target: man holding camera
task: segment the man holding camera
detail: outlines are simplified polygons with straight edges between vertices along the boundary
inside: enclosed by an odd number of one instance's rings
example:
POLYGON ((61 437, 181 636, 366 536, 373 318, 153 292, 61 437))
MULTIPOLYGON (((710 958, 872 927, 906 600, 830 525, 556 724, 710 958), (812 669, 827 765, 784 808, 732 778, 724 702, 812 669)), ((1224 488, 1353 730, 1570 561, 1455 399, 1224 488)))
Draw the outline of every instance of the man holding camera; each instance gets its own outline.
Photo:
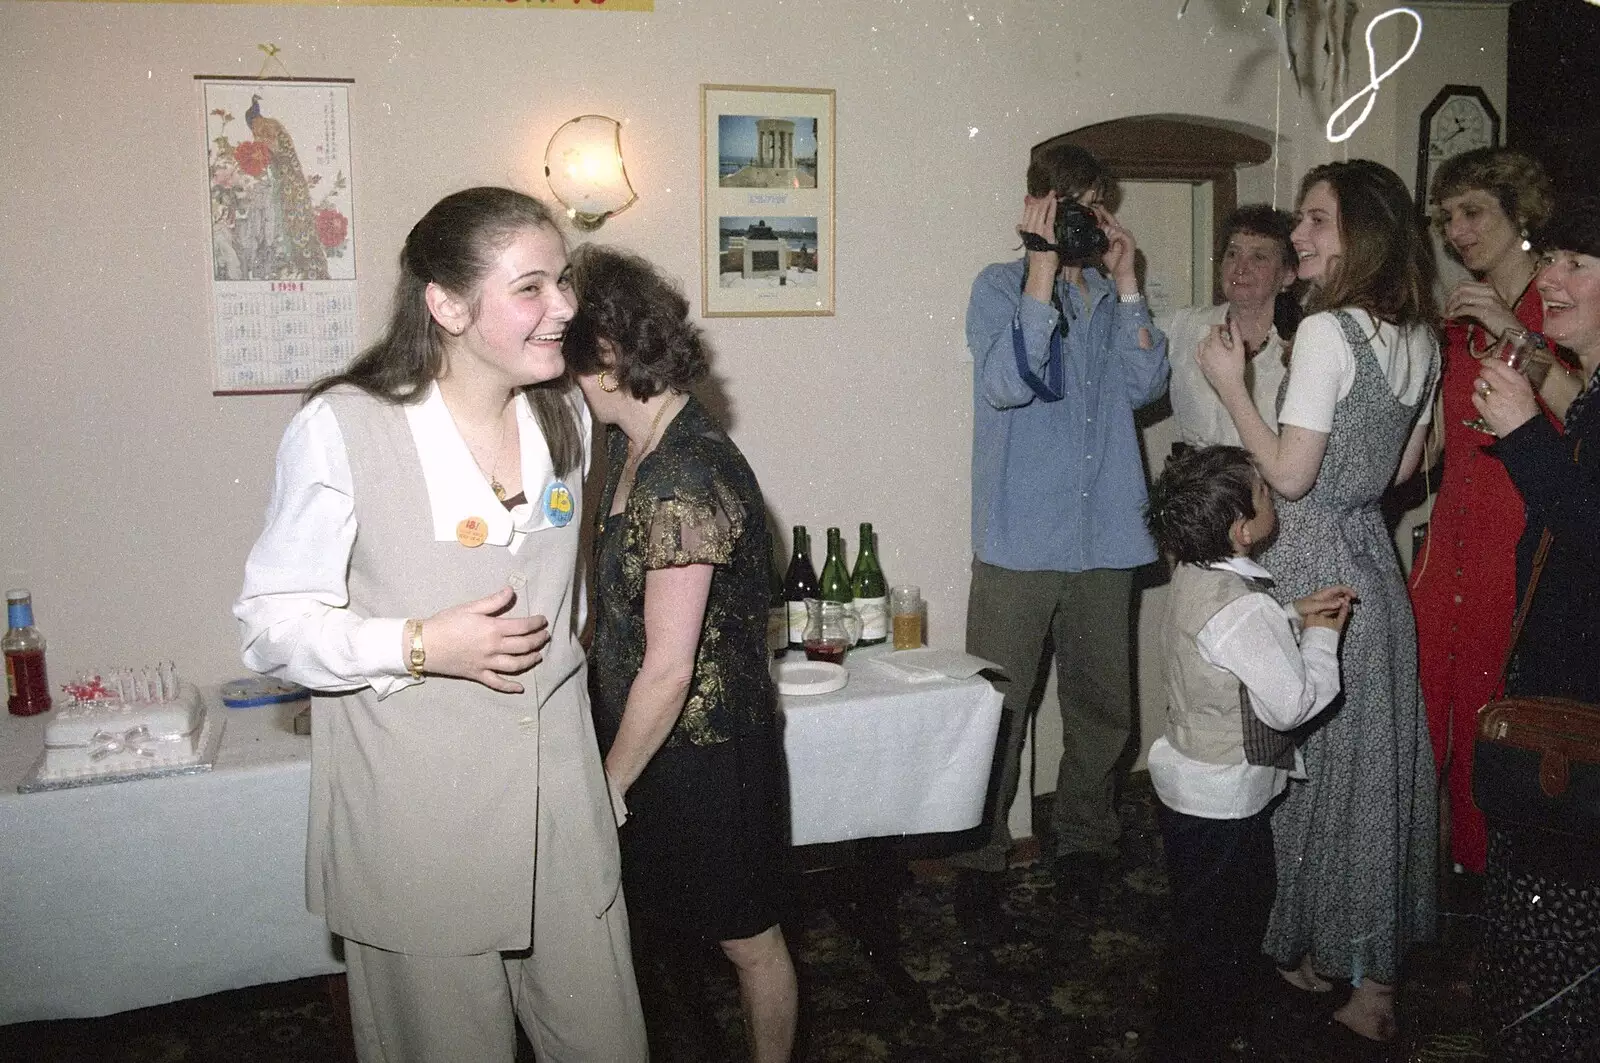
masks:
POLYGON ((1169 378, 1165 338, 1155 327, 1135 275, 1135 239, 1101 203, 1116 181, 1092 154, 1069 144, 1036 148, 1027 172, 1027 194, 1019 230, 1026 249, 1023 259, 986 266, 974 282, 966 320, 967 343, 974 359, 974 431, 972 465, 972 562, 966 649, 1005 668, 1004 707, 985 811, 986 845, 951 861, 972 871, 958 891, 957 915, 988 921, 996 915, 1010 841, 1006 818, 1018 786, 1020 754, 1046 649, 1054 645, 1064 746, 1053 809, 1057 901, 1091 912, 1116 855, 1120 828, 1114 804, 1115 774, 1132 732, 1130 621, 1134 570, 1158 554, 1141 518, 1147 486, 1133 411, 1163 395, 1169 378))

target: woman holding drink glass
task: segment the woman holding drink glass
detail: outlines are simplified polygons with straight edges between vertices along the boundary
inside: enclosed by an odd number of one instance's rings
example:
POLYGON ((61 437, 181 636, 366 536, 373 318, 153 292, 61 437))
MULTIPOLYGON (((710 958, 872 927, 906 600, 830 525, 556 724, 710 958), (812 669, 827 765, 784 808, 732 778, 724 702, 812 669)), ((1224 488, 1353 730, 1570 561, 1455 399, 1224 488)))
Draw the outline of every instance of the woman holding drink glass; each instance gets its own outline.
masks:
MULTIPOLYGON (((1544 305, 1544 329, 1549 341, 1577 354, 1585 384, 1564 412, 1564 434, 1546 415, 1528 379, 1492 358, 1481 362, 1471 403, 1500 439, 1490 447, 1526 503, 1526 527, 1516 550, 1518 595, 1526 592, 1541 545, 1547 552, 1507 677, 1508 695, 1561 697, 1594 704, 1600 699, 1600 400, 1600 199, 1590 198, 1559 211, 1540 239, 1546 250, 1534 283, 1544 305)), ((1484 933, 1475 974, 1475 1000, 1498 1060, 1600 1059, 1600 849, 1594 841, 1491 821, 1484 891, 1484 933)))
POLYGON ((608 426, 608 466, 596 540, 597 619, 592 654, 593 703, 606 774, 625 796, 629 817, 621 829, 623 879, 640 944, 717 942, 736 970, 752 1060, 773 1063, 789 1059, 797 1018, 797 981, 778 918, 786 903, 787 802, 775 689, 768 670, 769 538, 761 489, 741 452, 688 390, 707 373, 707 351, 683 296, 643 258, 587 244, 571 256, 579 309, 565 332, 564 353, 596 419, 608 426))
MULTIPOLYGON (((1441 843, 1447 837, 1453 862, 1469 873, 1482 873, 1485 856, 1485 824, 1471 797, 1472 738, 1478 709, 1492 697, 1510 631, 1515 602, 1515 545, 1523 529, 1522 501, 1500 463, 1484 451, 1491 439, 1472 406, 1472 388, 1481 360, 1491 356, 1519 360, 1530 347, 1525 341, 1542 327, 1543 311, 1533 284, 1535 259, 1525 235, 1549 219, 1552 185, 1537 162, 1523 153, 1501 149, 1476 149, 1446 161, 1429 190, 1446 251, 1472 273, 1450 291, 1444 307, 1446 323, 1440 416, 1435 420, 1434 439, 1442 438, 1444 467, 1424 546, 1414 564, 1409 588, 1417 620, 1420 673, 1436 764, 1444 784, 1441 799, 1441 843)), ((1559 413, 1577 390, 1569 374, 1555 371, 1544 379, 1548 401, 1559 413)), ((1551 365, 1547 353, 1531 371, 1542 374, 1551 365)))

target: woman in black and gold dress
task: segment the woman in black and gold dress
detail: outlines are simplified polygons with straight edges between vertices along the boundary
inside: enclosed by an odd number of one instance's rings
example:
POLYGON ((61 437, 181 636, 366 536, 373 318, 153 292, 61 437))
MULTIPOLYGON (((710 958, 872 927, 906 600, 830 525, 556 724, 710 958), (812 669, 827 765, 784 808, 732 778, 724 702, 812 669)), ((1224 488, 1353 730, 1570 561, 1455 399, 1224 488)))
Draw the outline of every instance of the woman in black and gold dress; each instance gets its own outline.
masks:
POLYGON ((580 309, 567 329, 563 350, 595 416, 608 427, 609 467, 596 542, 597 622, 590 660, 593 708, 607 775, 629 808, 621 833, 625 895, 642 941, 670 936, 718 942, 736 968, 753 1059, 761 1063, 789 1059, 797 1012, 797 981, 778 921, 785 899, 786 789, 766 637, 770 552, 764 503, 756 478, 736 446, 687 390, 707 373, 707 352, 684 297, 643 259, 587 244, 570 257, 580 309))

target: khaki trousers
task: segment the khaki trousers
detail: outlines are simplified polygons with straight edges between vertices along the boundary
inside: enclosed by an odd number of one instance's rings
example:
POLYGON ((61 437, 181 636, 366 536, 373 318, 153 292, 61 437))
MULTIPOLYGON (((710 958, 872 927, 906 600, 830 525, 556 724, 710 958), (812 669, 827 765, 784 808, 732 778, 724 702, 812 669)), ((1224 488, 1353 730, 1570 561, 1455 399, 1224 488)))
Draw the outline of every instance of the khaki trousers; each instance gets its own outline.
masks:
POLYGON ((600 919, 587 912, 583 898, 574 895, 542 905, 548 917, 536 917, 537 951, 460 957, 430 957, 399 954, 348 940, 344 941, 352 1025, 358 1058, 364 1063, 514 1063, 516 1050, 515 1022, 519 1020, 541 1063, 647 1063, 648 1047, 631 960, 625 903, 620 897, 600 919))
POLYGON ((1002 666, 1008 678, 995 684, 1005 697, 985 808, 986 843, 979 849, 952 858, 951 863, 984 871, 1004 871, 1011 840, 1006 818, 1019 786, 1021 752, 1029 719, 1042 693, 1045 650, 1053 642, 1064 741, 1052 814, 1056 856, 1084 852, 1115 855, 1120 826, 1114 806, 1118 767, 1132 735, 1131 654, 1132 570, 1108 569, 1066 572, 1008 570, 973 559, 967 618, 966 650, 1002 666))

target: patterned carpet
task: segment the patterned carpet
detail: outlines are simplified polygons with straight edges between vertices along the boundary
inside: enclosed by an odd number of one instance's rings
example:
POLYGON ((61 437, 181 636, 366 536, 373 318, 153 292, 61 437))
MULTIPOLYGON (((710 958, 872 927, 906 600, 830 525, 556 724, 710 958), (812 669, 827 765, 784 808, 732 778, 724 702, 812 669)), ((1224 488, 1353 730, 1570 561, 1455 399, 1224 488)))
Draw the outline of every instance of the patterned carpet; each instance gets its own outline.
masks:
MULTIPOLYGON (((813 908, 790 925, 790 938, 800 962, 804 1014, 800 1060, 815 1063, 894 1061, 913 1063, 1052 1063, 1149 1060, 1154 978, 1165 922, 1165 885, 1147 775, 1136 775, 1124 799, 1125 855, 1094 919, 1056 907, 1048 863, 1024 862, 1008 871, 1002 917, 987 934, 967 934, 953 915, 959 881, 937 861, 915 862, 903 885, 897 910, 901 960, 915 987, 897 994, 875 968, 856 936, 842 929, 835 910, 849 922, 853 909, 834 894, 832 909, 813 908)), ((36 1063, 327 1063, 349 1059, 344 1020, 324 979, 306 980, 244 990, 99 1019, 25 1024, 0 1029, 0 1060, 36 1063)), ((1387 1048, 1363 1042, 1323 1019, 1283 1014, 1259 1047, 1227 1057, 1289 1063, 1389 1060, 1425 1063, 1487 1059, 1471 1026, 1470 1003, 1460 988, 1463 948, 1435 948, 1416 958, 1401 996, 1402 1039, 1387 1048)), ((673 959, 674 985, 653 985, 657 1063, 703 1063, 742 1058, 742 1037, 734 982, 720 956, 706 954, 703 965, 673 959)), ((534 1059, 524 1043, 521 1059, 534 1059)))

